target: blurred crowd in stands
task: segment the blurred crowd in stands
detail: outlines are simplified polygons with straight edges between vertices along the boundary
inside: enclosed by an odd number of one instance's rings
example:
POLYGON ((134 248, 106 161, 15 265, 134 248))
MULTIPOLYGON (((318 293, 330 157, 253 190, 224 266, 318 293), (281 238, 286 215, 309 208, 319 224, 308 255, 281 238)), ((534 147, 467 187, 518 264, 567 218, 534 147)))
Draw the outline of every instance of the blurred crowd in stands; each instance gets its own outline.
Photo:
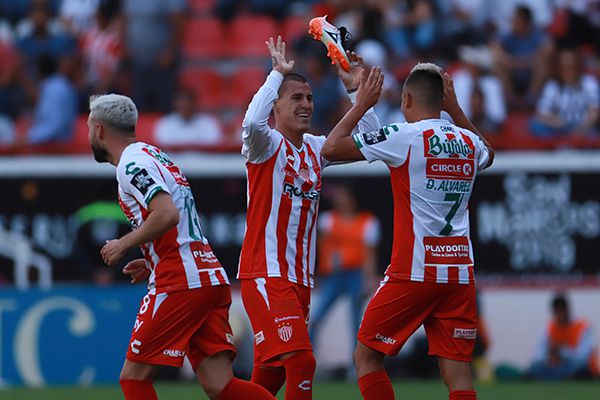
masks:
POLYGON ((347 27, 354 37, 349 45, 371 64, 383 66, 386 73, 385 89, 376 111, 384 123, 404 120, 399 108, 402 82, 416 61, 434 61, 452 73, 460 103, 478 127, 490 134, 498 149, 586 148, 599 146, 600 0, 149 0, 0 0, 0 152, 87 152, 86 113, 90 94, 116 92, 132 96, 141 111, 139 137, 167 148, 238 151, 239 133, 245 107, 271 67, 263 41, 280 33, 290 46, 299 71, 308 77, 315 95, 314 133, 328 133, 349 105, 322 46, 306 34, 308 19, 327 13, 334 24, 347 27))

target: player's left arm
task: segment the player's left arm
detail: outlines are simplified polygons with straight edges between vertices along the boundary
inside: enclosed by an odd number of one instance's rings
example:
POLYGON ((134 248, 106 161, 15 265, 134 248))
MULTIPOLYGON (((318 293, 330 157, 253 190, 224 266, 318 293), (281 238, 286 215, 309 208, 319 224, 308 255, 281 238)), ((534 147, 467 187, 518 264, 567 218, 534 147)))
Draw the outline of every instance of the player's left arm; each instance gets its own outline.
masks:
POLYGON ((151 198, 148 209, 149 215, 142 225, 138 228, 118 239, 109 240, 101 250, 101 254, 105 263, 110 266, 114 266, 124 255, 129 249, 154 240, 159 238, 179 223, 179 212, 170 195, 166 192, 160 191, 151 198))
POLYGON ((455 125, 467 129, 477 135, 487 150, 488 154, 488 162, 479 169, 484 169, 489 167, 492 165, 495 155, 495 151, 489 142, 485 137, 475 126, 466 115, 460 106, 458 102, 454 88, 453 81, 450 75, 446 72, 444 72, 442 78, 443 78, 444 94, 444 101, 443 108, 450 116, 454 122, 455 125))
POLYGON ((380 97, 384 78, 380 68, 376 67, 372 67, 369 71, 367 76, 363 76, 357 91, 356 101, 340 122, 336 125, 327 138, 321 151, 321 155, 326 159, 332 161, 356 161, 365 159, 362 153, 356 145, 351 136, 353 130, 363 116, 372 106, 376 104, 380 97))

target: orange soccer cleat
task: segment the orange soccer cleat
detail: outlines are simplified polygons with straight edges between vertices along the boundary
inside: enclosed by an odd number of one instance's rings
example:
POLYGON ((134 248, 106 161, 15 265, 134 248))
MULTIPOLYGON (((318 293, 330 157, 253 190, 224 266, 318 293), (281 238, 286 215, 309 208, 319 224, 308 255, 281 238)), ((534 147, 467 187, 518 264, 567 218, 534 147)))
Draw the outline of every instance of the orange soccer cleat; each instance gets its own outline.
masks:
POLYGON ((349 35, 344 27, 338 28, 331 24, 326 20, 327 16, 313 18, 309 23, 309 28, 308 32, 314 39, 322 42, 327 47, 327 56, 332 60, 332 64, 339 63, 345 71, 349 71, 350 66, 350 62, 346 54, 344 47, 345 42, 349 39, 349 35))

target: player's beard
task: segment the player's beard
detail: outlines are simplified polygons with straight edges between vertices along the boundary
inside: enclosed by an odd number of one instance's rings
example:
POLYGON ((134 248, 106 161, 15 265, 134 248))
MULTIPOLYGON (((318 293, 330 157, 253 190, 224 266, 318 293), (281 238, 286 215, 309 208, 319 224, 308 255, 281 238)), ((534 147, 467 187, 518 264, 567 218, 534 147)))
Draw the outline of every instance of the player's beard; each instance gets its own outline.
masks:
POLYGON ((94 157, 97 162, 102 163, 108 162, 108 153, 106 149, 101 147, 95 143, 92 143, 91 147, 94 155, 94 157))

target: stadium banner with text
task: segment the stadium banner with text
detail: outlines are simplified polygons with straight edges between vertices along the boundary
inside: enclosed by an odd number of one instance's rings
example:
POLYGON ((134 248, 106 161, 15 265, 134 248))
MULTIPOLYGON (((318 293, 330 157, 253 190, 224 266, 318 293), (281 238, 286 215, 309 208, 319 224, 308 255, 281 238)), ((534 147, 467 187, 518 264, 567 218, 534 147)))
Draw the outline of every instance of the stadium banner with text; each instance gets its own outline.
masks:
POLYGON ((0 386, 84 385, 117 382, 124 359, 136 314, 147 288, 141 285, 115 285, 107 287, 95 287, 90 285, 58 286, 49 290, 31 289, 26 291, 1 289, 0 294, 0 386))
MULTIPOLYGON (((597 261, 600 228, 600 172, 505 172, 479 175, 469 205, 477 276, 483 280, 514 281, 534 284, 548 280, 577 282, 595 280, 600 276, 600 265, 597 261)), ((102 263, 98 252, 106 240, 121 236, 130 229, 116 203, 116 183, 113 177, 87 177, 37 178, 16 179, 0 177, 0 182, 5 192, 0 209, 0 231, 16 243, 8 249, 0 249, 0 282, 12 282, 19 262, 19 253, 11 250, 21 247, 29 250, 30 269, 27 277, 36 278, 36 266, 51 264, 54 281, 103 281, 108 270, 102 263)), ((245 227, 246 181, 244 176, 206 177, 193 175, 190 180, 206 236, 232 279, 235 275, 245 227)), ((331 207, 331 187, 337 183, 349 183, 356 193, 361 206, 375 213, 381 222, 381 240, 379 248, 379 267, 383 271, 390 256, 392 233, 392 199, 389 178, 385 172, 371 176, 332 175, 326 178, 321 198, 321 211, 331 207)), ((112 270, 113 279, 119 279, 124 260, 119 267, 112 270)), ((127 258, 139 257, 135 249, 127 258)))

